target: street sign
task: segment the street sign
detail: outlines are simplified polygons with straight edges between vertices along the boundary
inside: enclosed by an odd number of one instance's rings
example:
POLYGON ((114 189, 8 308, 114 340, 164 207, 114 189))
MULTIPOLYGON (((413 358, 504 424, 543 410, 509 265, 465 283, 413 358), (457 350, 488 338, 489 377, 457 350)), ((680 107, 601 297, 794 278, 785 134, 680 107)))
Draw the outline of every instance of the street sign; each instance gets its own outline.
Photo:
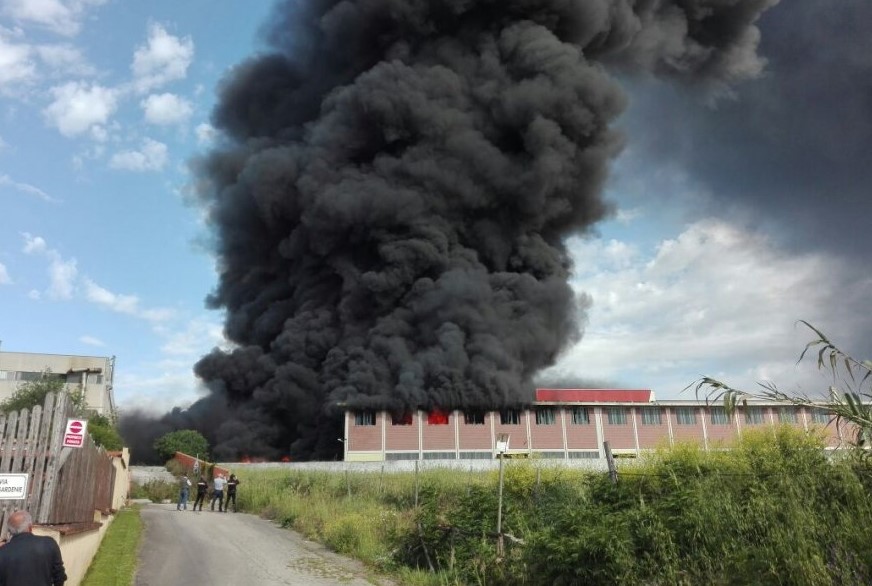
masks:
POLYGON ((84 446, 84 438, 87 428, 87 420, 77 419, 68 419, 63 441, 63 447, 74 447, 78 448, 84 446))
POLYGON ((28 474, 24 473, 9 473, 5 474, 0 474, 0 500, 22 500, 26 498, 28 481, 28 474))

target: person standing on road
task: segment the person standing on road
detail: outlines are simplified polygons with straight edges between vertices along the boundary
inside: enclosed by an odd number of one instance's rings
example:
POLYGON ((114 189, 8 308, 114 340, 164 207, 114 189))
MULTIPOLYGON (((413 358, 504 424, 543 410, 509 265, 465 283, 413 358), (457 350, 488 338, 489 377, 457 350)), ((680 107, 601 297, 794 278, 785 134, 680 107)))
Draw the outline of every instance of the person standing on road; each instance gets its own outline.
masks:
POLYGON ((237 512, 236 495, 237 487, 240 481, 236 478, 235 474, 231 474, 226 484, 227 500, 224 509, 224 513, 229 510, 231 499, 233 502, 233 512, 237 512))
POLYGON ((197 486, 197 495, 194 503, 193 510, 196 511, 198 503, 200 507, 200 511, 202 511, 203 504, 208 490, 208 483, 205 477, 201 475, 198 481, 197 486))
POLYGON ((210 510, 214 511, 215 501, 217 500, 219 508, 219 512, 223 512, 223 506, 224 488, 227 480, 224 478, 223 474, 219 474, 213 481, 213 492, 210 504, 210 510))
POLYGON ((56 541, 52 537, 32 535, 32 516, 27 511, 16 511, 9 516, 8 523, 9 542, 0 549, 0 583, 4 586, 62 586, 67 579, 60 549, 56 541))
POLYGON ((179 500, 177 506, 177 511, 187 510, 187 503, 189 495, 189 491, 191 486, 191 482, 186 475, 182 475, 179 481, 179 500))

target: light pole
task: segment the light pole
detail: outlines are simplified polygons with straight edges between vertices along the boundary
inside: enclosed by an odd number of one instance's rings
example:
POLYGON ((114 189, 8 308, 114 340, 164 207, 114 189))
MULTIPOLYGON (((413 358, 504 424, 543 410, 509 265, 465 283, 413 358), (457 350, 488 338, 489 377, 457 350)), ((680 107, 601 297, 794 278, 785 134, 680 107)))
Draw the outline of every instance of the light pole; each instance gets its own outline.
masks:
POLYGON ((497 435, 496 445, 497 455, 499 462, 498 504, 497 529, 497 555, 502 557, 504 549, 504 542, 502 532, 502 516, 503 494, 504 477, 503 458, 508 448, 510 435, 506 433, 501 433, 497 435))

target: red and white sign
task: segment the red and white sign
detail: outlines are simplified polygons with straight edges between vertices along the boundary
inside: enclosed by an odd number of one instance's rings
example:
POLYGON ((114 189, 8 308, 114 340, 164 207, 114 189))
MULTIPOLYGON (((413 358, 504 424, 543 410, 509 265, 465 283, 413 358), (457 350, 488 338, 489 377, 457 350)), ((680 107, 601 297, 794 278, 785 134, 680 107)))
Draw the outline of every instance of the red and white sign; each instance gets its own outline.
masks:
POLYGON ((84 438, 87 428, 87 420, 77 419, 68 419, 63 441, 63 447, 82 447, 84 444, 84 438))

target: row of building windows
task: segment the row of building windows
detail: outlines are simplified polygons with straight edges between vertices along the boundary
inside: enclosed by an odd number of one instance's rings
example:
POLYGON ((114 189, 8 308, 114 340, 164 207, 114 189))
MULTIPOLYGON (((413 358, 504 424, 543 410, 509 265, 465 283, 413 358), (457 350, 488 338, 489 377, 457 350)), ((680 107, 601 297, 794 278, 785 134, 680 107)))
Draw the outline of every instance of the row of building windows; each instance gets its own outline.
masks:
MULTIPOLYGON (((49 380, 59 380, 69 384, 78 384, 82 382, 82 374, 78 372, 68 374, 64 373, 38 372, 22 371, 0 370, 0 381, 6 381, 29 382, 38 381, 44 377, 49 380)), ((90 384, 103 384, 103 375, 98 373, 88 373, 86 382, 90 384)))
MULTIPOLYGON (((678 407, 673 409, 675 413, 675 420, 678 425, 696 425, 700 409, 695 407, 678 407)), ((655 407, 641 407, 641 425, 650 426, 663 425, 662 414, 664 409, 655 407)), ((608 407, 604 409, 608 425, 626 425, 628 421, 628 409, 623 407, 608 407)), ((550 407, 537 407, 534 412, 536 425, 556 425, 556 410, 550 407)), ((591 423, 590 408, 586 407, 569 407, 570 422, 574 425, 587 425, 591 423)), ((742 410, 745 424, 755 425, 764 423, 764 407, 748 407, 742 410)), ((710 425, 730 425, 729 418, 724 407, 712 407, 708 410, 710 425)), ((775 409, 779 423, 797 424, 798 419, 797 407, 785 407, 775 409)), ((499 412, 500 425, 521 425, 521 410, 509 409, 499 412)), ((449 421, 449 413, 441 411, 432 411, 427 414, 427 425, 447 425, 449 421)), ((370 411, 355 412, 355 426, 375 426, 375 413, 370 411)), ((485 411, 464 412, 464 424, 469 425, 485 425, 485 411)), ((403 413, 391 415, 392 426, 413 425, 412 413, 403 413)), ((831 417, 824 409, 811 409, 811 421, 821 424, 829 424, 831 417)))

